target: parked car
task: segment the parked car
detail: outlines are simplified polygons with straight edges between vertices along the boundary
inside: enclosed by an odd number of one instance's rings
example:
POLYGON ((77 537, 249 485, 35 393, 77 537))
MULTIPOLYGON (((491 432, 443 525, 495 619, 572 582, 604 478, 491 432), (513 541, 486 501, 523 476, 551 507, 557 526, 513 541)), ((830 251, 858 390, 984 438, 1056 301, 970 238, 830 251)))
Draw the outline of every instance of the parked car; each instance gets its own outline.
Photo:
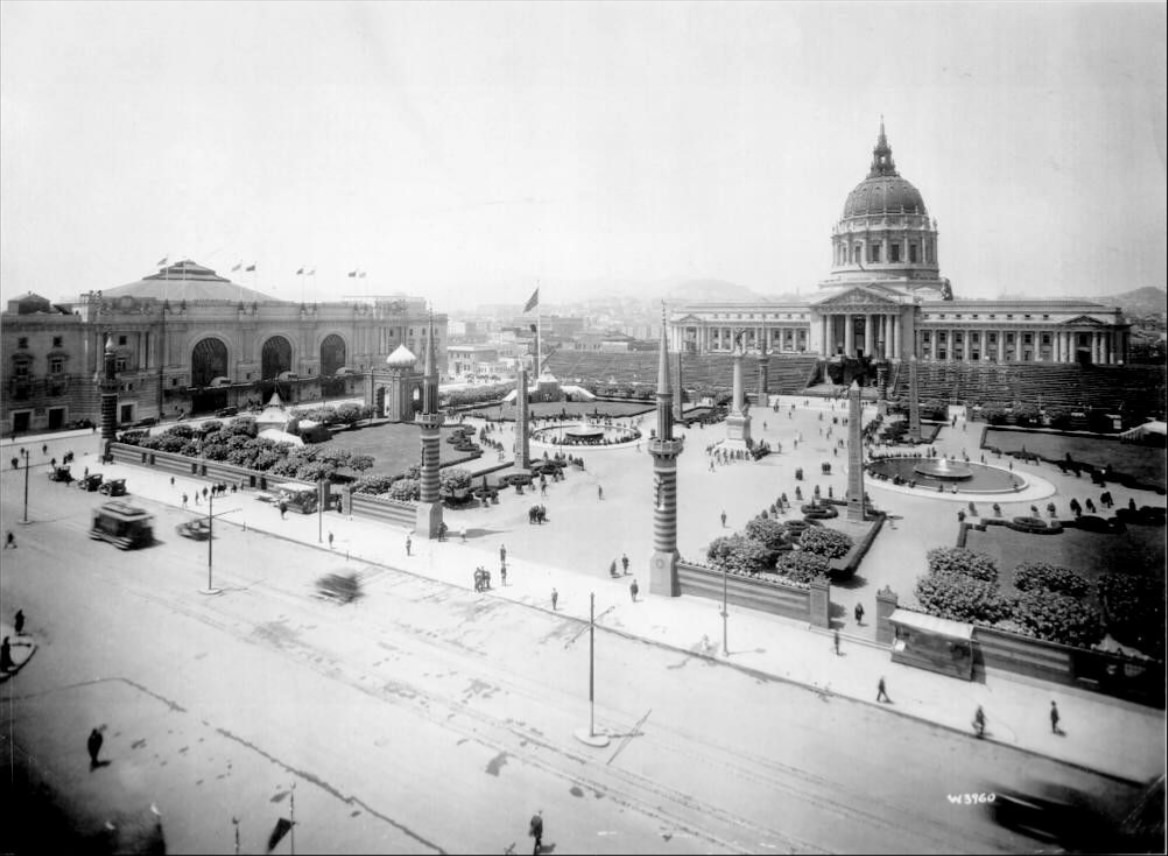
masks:
POLYGON ((127 490, 125 484, 125 479, 113 479, 105 481, 98 487, 98 491, 103 494, 112 497, 122 496, 127 494, 127 490))
POLYGON ((49 481, 69 483, 73 480, 68 466, 55 466, 48 476, 49 481))
POLYGON ((103 479, 103 474, 99 473, 94 473, 84 477, 78 481, 78 486, 82 491, 92 492, 97 490, 102 483, 103 479))
POLYGON ((220 418, 236 416, 239 412, 237 407, 226 407, 220 409, 215 412, 215 416, 220 418))

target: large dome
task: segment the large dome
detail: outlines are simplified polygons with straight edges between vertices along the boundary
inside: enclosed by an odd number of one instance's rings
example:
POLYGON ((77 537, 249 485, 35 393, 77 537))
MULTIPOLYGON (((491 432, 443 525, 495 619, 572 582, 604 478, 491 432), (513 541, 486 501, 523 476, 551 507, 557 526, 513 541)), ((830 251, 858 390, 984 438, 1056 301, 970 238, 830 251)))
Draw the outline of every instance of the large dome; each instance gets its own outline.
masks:
POLYGON ((877 216, 887 214, 906 214, 927 215, 927 211, 920 192, 909 182, 903 178, 890 176, 880 176, 873 178, 867 178, 853 189, 847 198, 842 218, 866 216, 877 216))
POLYGON ((895 167, 891 150, 886 138, 882 119, 878 141, 873 150, 873 160, 868 177, 853 189, 846 200, 843 218, 874 216, 881 216, 885 214, 909 214, 927 216, 927 211, 920 193, 911 183, 900 177, 895 167))

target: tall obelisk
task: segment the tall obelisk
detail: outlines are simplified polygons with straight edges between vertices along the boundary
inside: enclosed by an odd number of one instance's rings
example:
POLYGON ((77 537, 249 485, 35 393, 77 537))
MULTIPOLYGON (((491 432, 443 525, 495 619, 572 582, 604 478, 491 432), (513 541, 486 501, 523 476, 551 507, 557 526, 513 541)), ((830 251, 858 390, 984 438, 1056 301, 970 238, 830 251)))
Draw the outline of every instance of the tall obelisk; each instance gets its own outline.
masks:
POLYGON ((104 462, 110 451, 110 447, 116 438, 118 397, 117 364, 117 355, 111 336, 107 335, 104 350, 103 372, 98 384, 100 392, 100 416, 101 438, 100 458, 104 462))
POLYGON ((847 503, 847 520, 863 522, 865 518, 864 468, 862 440, 862 422, 861 391, 857 381, 853 381, 849 391, 848 442, 849 465, 847 503))
POLYGON ((415 418, 421 429, 420 497, 416 507, 416 532, 420 537, 437 538, 441 527, 443 506, 441 501, 439 478, 440 428, 444 421, 444 416, 438 409, 438 377, 434 346, 433 318, 431 312, 424 364, 422 412, 415 418))
POLYGON ((530 450, 528 433, 529 425, 529 411, 527 373, 525 364, 521 360, 518 369, 516 392, 516 414, 514 456, 514 468, 525 470, 530 469, 530 450))
POLYGON ((655 435, 648 445, 648 450, 653 459, 654 479, 654 548, 650 558, 650 592, 670 597, 680 596, 677 566, 679 555, 677 547, 677 458, 684 449, 683 438, 674 439, 670 371, 663 309, 663 320, 660 350, 656 413, 657 423, 655 435))
POLYGON ((733 356, 733 387, 731 411, 726 420, 727 431, 725 447, 733 449, 749 449, 751 445, 751 437, 749 408, 745 401, 743 382, 742 362, 744 355, 742 348, 741 331, 739 331, 733 356))
POLYGON ((673 399, 673 414, 675 423, 679 423, 683 421, 683 416, 684 390, 682 378, 682 353, 679 351, 676 357, 675 391, 673 399))
POLYGON ((764 340, 761 344, 758 356, 758 378, 757 391, 755 405, 761 407, 766 407, 768 404, 769 368, 770 357, 764 340))
POLYGON ((918 367, 916 354, 910 356, 909 367, 909 425, 908 440, 914 444, 919 444, 922 440, 920 417, 918 367))

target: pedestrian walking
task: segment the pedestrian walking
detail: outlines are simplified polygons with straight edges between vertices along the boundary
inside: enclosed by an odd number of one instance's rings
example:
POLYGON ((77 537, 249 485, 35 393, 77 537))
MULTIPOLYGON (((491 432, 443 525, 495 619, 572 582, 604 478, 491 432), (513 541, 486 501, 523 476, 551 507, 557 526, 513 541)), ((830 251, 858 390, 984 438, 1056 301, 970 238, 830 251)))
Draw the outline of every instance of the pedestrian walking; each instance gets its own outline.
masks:
POLYGON ((1050 711, 1050 717, 1052 733, 1059 734, 1060 730, 1058 725, 1060 717, 1056 702, 1052 699, 1050 711))
POLYGON ((617 568, 617 564, 616 560, 613 560, 610 565, 609 571, 612 578, 618 578, 617 568))
POLYGON ((862 625, 864 613, 864 609, 861 603, 857 603, 854 610, 855 620, 858 625, 862 625))
POLYGON ((551 594, 551 600, 553 608, 553 612, 558 610, 557 602, 558 604, 558 591, 553 587, 551 594))
POLYGON ((87 742, 87 748, 91 764, 91 770, 99 766, 99 754, 103 744, 104 739, 99 728, 93 728, 89 736, 87 742))
POLYGON ((978 738, 983 738, 986 728, 986 717, 983 708, 979 705, 975 713, 973 721, 973 728, 978 738))
POLYGON ((5 549, 11 548, 15 549, 17 546, 15 540, 14 534, 10 529, 7 533, 4 548, 5 549))
POLYGON ((412 541, 411 536, 407 534, 405 541, 405 549, 408 557, 412 555, 411 551, 412 547, 412 541))
POLYGON ((460 530, 460 538, 462 543, 466 543, 466 528, 464 525, 460 530))
POLYGON ((48 452, 48 447, 45 443, 42 447, 42 454, 47 456, 48 452))
POLYGON ((840 647, 840 637, 838 629, 833 631, 833 642, 835 654, 838 656, 841 654, 840 647))
POLYGON ((726 525, 727 516, 726 512, 723 510, 720 516, 721 524, 724 529, 726 525))
POLYGON ((534 837, 534 854, 538 855, 541 851, 543 830, 542 810, 539 810, 531 819, 529 829, 529 836, 534 837))
POLYGON ((334 539, 334 533, 330 531, 328 534, 328 542, 330 550, 333 549, 334 539))
POLYGON ((183 493, 182 498, 182 508, 186 509, 188 506, 188 500, 189 498, 187 493, 183 493))
POLYGON ((622 554, 621 561, 624 575, 628 573, 629 560, 626 554, 622 554))
POLYGON ((499 549, 500 561, 501 563, 505 563, 507 554, 507 551, 505 545, 501 545, 499 549))
POLYGON ((603 500, 603 487, 600 485, 598 485, 598 500, 603 500))
POLYGON ((505 586, 507 585, 507 567, 505 563, 501 563, 500 574, 502 585, 505 586))
POLYGON ((207 487, 205 485, 202 491, 204 501, 208 498, 209 491, 207 487))
POLYGON ((634 603, 636 602, 639 591, 639 587, 635 578, 634 578, 630 584, 630 590, 631 598, 634 603))
MULTIPOLYGON (((281 519, 286 519, 287 505, 285 501, 281 500, 279 504, 279 510, 281 515, 281 519)), ((196 493, 196 503, 198 503, 198 496, 196 493)))
POLYGON ((15 623, 15 631, 17 635, 22 635, 25 622, 25 617, 22 610, 18 610, 15 615, 14 621, 15 623))
POLYGON ((891 698, 887 695, 886 690, 885 680, 883 676, 881 676, 878 682, 878 690, 876 700, 878 703, 882 701, 889 703, 891 703, 891 698))
POLYGON ((170 484, 173 488, 175 485, 175 477, 172 475, 170 478, 170 484))
POLYGON ((197 489, 194 493, 194 497, 195 505, 198 506, 200 505, 200 495, 197 489))

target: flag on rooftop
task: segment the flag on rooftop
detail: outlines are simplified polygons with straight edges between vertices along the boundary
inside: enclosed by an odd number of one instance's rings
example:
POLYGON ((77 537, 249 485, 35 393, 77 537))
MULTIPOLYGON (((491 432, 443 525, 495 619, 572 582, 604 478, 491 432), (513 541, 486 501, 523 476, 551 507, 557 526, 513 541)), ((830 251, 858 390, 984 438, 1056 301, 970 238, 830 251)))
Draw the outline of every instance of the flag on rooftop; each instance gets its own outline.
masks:
POLYGON ((301 267, 296 273, 296 275, 303 275, 305 272, 305 268, 301 267))
POLYGON ((256 269, 256 264, 253 263, 245 268, 245 272, 254 272, 256 269))
POLYGON ((242 267, 242 262, 239 262, 231 268, 231 271, 234 272, 240 271, 242 267))
POLYGON ((168 265, 168 256, 164 256, 161 260, 157 262, 157 266, 162 267, 168 265))
POLYGON ((539 287, 537 287, 527 302, 523 311, 524 313, 528 312, 537 306, 539 301, 539 287))

